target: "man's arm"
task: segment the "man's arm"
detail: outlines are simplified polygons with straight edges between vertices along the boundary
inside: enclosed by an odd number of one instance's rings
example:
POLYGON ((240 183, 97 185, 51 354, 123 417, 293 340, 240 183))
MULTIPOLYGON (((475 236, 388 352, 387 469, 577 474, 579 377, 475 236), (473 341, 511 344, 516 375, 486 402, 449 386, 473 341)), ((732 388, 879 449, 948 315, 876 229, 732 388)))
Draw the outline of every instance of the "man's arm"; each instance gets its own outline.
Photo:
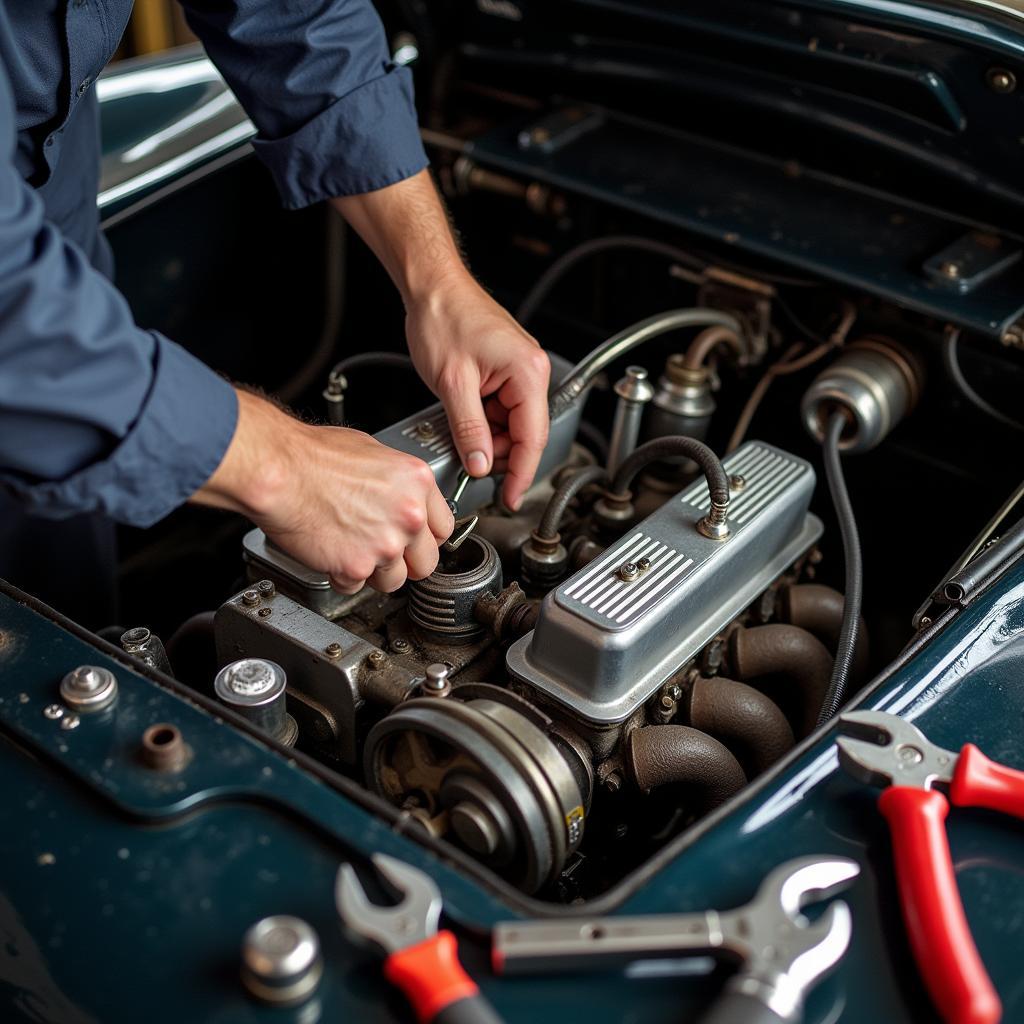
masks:
POLYGON ((548 435, 547 397, 549 361, 534 339, 480 288, 464 266, 435 188, 427 170, 410 179, 371 193, 335 199, 334 204, 374 251, 398 288, 407 310, 407 337, 414 362, 421 376, 444 404, 462 463, 473 476, 485 476, 493 470, 505 473, 503 500, 515 510, 533 479, 548 435))
POLYGON ((272 173, 285 205, 295 208, 329 198, 382 259, 406 302, 409 348, 420 374, 445 405, 464 466, 475 476, 507 471, 503 498, 515 508, 533 478, 547 433, 547 361, 533 340, 473 280, 462 263, 438 196, 428 176, 412 96, 411 73, 391 61, 381 23, 370 0, 315 0, 297 5, 248 0, 182 0, 190 23, 259 130, 254 149, 272 173))

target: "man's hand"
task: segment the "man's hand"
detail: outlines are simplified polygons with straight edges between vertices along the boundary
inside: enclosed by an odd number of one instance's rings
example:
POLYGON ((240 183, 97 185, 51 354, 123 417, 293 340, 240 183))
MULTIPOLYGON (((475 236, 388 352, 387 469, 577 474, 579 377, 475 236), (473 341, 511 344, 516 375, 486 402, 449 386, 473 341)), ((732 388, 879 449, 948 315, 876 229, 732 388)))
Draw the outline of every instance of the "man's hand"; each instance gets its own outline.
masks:
POLYGON ((466 274, 463 280, 437 289, 429 298, 408 305, 406 325, 410 353, 421 378, 444 403, 455 444, 464 466, 473 477, 504 472, 503 499, 510 508, 517 509, 536 472, 548 433, 547 393, 550 363, 538 344, 466 274))
POLYGON ((432 572, 438 562, 438 546, 453 532, 453 517, 425 462, 386 447, 364 433, 344 428, 306 425, 257 396, 239 391, 239 421, 231 444, 215 475, 191 498, 195 502, 241 512, 262 528, 269 538, 306 566, 329 575, 334 589, 353 594, 367 582, 376 589, 388 593, 399 589, 407 579, 422 579, 432 572))
POLYGON ((535 340, 474 281, 461 260, 443 208, 428 172, 424 172, 375 192, 335 199, 334 205, 374 250, 400 291, 406 307, 409 349, 419 373, 445 406, 463 466, 477 478, 493 472, 506 473, 503 498, 515 510, 533 479, 548 432, 547 391, 550 364, 535 340))

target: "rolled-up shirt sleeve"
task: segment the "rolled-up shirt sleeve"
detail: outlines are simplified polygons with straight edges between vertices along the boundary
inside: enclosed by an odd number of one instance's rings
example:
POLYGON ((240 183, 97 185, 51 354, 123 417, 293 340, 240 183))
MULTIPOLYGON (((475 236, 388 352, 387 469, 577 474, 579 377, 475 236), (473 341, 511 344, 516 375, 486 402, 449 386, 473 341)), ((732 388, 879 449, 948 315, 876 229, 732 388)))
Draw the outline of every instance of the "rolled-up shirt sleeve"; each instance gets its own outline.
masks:
POLYGON ((31 511, 58 517, 88 511, 102 511, 121 523, 149 526, 192 495, 215 471, 232 439, 237 419, 237 397, 228 383, 167 338, 138 328, 123 297, 89 262, 82 251, 46 221, 40 199, 14 167, 15 123, 9 79, 0 61, 0 484, 31 511))
POLYGON ((374 191, 417 174, 427 163, 417 124, 410 71, 391 62, 381 21, 369 0, 183 0, 187 19, 257 127, 256 152, 271 171, 286 207, 298 208, 326 198, 374 191))

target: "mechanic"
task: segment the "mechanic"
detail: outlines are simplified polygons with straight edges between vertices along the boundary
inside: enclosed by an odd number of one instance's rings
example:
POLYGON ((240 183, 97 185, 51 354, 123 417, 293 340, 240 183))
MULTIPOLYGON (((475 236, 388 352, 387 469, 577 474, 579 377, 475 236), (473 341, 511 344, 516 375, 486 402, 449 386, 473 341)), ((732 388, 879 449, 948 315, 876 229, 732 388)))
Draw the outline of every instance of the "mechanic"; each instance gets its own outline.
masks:
MULTIPOLYGON (((384 592, 431 573, 454 521, 427 465, 351 429, 307 425, 263 398, 230 384, 167 338, 135 325, 125 300, 111 283, 112 259, 98 226, 98 108, 93 82, 117 46, 131 12, 132 0, 0 0, 0 574, 66 611, 97 619, 102 577, 113 578, 113 522, 149 527, 185 501, 241 512, 301 562, 330 575, 334 587, 350 594, 366 583, 384 592)), ((536 342, 473 280, 461 259, 420 143, 409 71, 391 62, 382 26, 370 0, 326 0, 298 5, 252 0, 185 0, 186 17, 258 129, 254 146, 290 209, 328 199, 370 246, 391 276, 405 304, 407 340, 416 369, 445 406, 463 465, 473 477, 505 472, 503 499, 515 509, 533 477, 546 439, 548 362, 536 342)))

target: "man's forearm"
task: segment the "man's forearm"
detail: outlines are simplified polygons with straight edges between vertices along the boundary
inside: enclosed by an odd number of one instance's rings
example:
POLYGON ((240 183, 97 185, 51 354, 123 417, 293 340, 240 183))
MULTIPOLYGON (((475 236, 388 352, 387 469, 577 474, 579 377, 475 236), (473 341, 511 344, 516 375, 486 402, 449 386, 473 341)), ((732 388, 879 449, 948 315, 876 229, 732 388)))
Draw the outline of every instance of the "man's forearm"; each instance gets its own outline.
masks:
POLYGON ((331 202, 371 248, 386 269, 402 296, 407 307, 427 297, 439 287, 451 283, 460 283, 468 276, 439 196, 428 171, 424 170, 410 178, 374 192, 337 198, 331 202))

